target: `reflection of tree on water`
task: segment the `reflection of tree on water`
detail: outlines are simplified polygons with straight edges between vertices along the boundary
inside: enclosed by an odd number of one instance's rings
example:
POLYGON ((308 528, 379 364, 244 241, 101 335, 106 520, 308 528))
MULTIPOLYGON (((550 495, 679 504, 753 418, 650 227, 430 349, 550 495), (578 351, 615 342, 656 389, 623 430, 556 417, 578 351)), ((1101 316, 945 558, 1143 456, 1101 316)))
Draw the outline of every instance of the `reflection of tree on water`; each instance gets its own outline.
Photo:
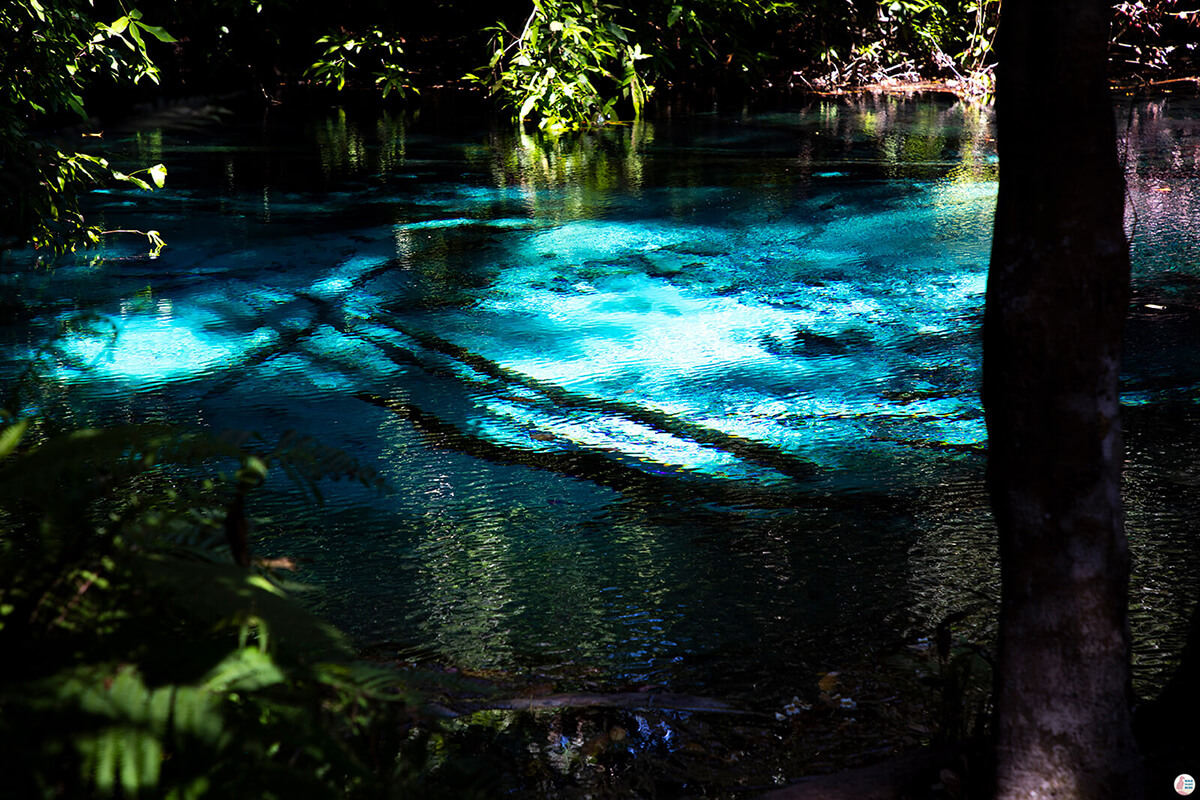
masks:
POLYGON ((326 118, 311 124, 312 134, 319 151, 321 167, 326 176, 348 176, 375 175, 377 180, 383 180, 405 163, 406 149, 407 114, 383 111, 374 122, 372 136, 364 132, 362 123, 348 115, 345 109, 339 108, 326 118))
MULTIPOLYGON (((516 486, 481 482, 452 509, 438 509, 436 530, 420 519, 412 522, 424 556, 414 559, 417 608, 432 602, 437 620, 470 615, 469 631, 496 630, 482 639, 465 638, 459 626, 421 625, 427 640, 471 663, 504 665, 534 660, 548 668, 571 663, 604 663, 628 680, 664 680, 701 685, 730 682, 758 687, 754 702, 789 695, 792 676, 837 666, 835 641, 852 650, 894 642, 911 619, 895 607, 893 595, 903 584, 905 508, 890 498, 858 495, 831 512, 829 498, 805 500, 794 494, 767 503, 751 487, 655 476, 609 463, 589 467, 584 457, 522 452, 463 435, 424 413, 390 401, 386 406, 437 447, 497 464, 519 463, 563 476, 513 495, 516 486), (611 485, 622 493, 607 506, 580 506, 551 494, 535 499, 549 485, 579 485, 581 478, 611 485), (432 560, 441 565, 437 575, 424 565, 432 560), (699 620, 707 631, 702 638, 693 629, 699 620), (480 564, 497 574, 478 574, 480 564), (769 658, 758 651, 771 642, 769 658), (761 510, 747 517, 747 505, 761 510), (437 583, 437 592, 420 588, 437 583), (562 521, 583 514, 583 521, 562 521)), ((412 472, 412 465, 398 464, 395 481, 412 472)), ((415 492, 437 478, 412 485, 415 492)))
POLYGON ((607 212, 612 192, 637 193, 642 187, 646 162, 646 152, 654 143, 654 124, 639 120, 627 125, 612 125, 576 134, 554 137, 517 130, 494 131, 489 135, 487 148, 471 148, 467 154, 469 161, 489 170, 494 186, 519 190, 530 216, 539 220, 562 220, 594 218, 607 212))
POLYGON ((1200 238, 1192 221, 1200 217, 1200 127, 1196 120, 1197 101, 1181 98, 1140 101, 1135 98, 1119 106, 1117 114, 1127 185, 1126 228, 1130 236, 1133 254, 1135 290, 1152 287, 1167 292, 1168 299, 1177 292, 1185 294, 1180 299, 1189 302, 1198 299, 1195 290, 1186 285, 1196 277, 1185 265, 1200 263, 1200 238))

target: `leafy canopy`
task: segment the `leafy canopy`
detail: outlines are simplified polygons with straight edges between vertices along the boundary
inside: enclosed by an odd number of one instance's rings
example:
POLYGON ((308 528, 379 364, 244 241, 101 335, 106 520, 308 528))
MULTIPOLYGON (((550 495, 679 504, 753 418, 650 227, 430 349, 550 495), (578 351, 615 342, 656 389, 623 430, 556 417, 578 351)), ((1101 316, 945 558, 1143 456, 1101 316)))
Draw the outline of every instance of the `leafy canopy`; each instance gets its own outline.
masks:
MULTIPOLYGON (((157 83, 160 75, 150 55, 148 41, 171 43, 176 40, 161 28, 147 23, 136 8, 109 22, 96 19, 93 5, 83 0, 3 0, 0 9, 0 248, 28 244, 62 253, 96 241, 103 232, 85 220, 79 205, 79 194, 108 180, 124 181, 144 189, 164 185, 166 168, 162 163, 131 174, 114 169, 106 159, 58 144, 48 131, 73 122, 87 124, 88 118, 83 101, 88 88, 104 81, 136 83, 146 80, 157 83)), ((162 245, 153 231, 147 236, 156 248, 162 245)))

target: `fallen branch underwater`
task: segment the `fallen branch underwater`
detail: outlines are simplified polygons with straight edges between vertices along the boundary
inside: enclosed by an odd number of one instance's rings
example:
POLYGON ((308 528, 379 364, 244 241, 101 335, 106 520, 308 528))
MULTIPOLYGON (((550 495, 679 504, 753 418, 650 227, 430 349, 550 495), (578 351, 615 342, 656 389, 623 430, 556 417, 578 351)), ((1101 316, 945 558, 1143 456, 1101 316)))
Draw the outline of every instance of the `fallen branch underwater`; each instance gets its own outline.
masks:
POLYGON ((448 356, 491 377, 538 392, 565 408, 575 408, 620 416, 682 439, 709 446, 799 480, 808 480, 816 475, 816 468, 810 463, 772 445, 684 420, 675 415, 614 399, 602 399, 575 392, 502 366, 432 333, 413 330, 406 326, 393 324, 394 329, 426 348, 448 356))
POLYGON ((677 474, 661 474, 621 462, 607 453, 592 449, 540 450, 503 446, 462 430, 411 403, 363 392, 356 395, 358 399, 387 410, 408 421, 429 438, 435 446, 449 449, 496 464, 514 464, 595 482, 621 492, 661 501, 686 495, 709 501, 735 505, 751 502, 761 508, 794 508, 797 501, 795 491, 774 490, 748 482, 708 481, 685 481, 677 474))
POLYGON ((727 714, 752 715, 756 712, 735 708, 722 701, 703 697, 682 694, 645 692, 625 692, 612 694, 596 693, 571 693, 489 700, 472 707, 471 711, 499 710, 528 711, 550 709, 599 707, 638 710, 663 710, 683 712, 713 712, 727 714))
POLYGON ((519 373, 431 333, 415 330, 395 322, 383 323, 427 349, 449 357, 492 378, 538 392, 559 406, 618 416, 650 427, 657 431, 727 452, 739 458, 768 468, 797 480, 811 480, 818 472, 813 464, 770 444, 727 433, 707 426, 683 420, 672 414, 617 400, 597 398, 519 373))

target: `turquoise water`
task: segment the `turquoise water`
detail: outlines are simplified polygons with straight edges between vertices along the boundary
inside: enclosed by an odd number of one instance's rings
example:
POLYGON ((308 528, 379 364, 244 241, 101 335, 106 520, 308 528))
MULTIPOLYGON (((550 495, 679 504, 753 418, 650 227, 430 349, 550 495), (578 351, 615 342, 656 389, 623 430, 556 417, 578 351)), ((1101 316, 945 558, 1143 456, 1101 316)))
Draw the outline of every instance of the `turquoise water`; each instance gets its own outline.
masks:
MULTIPOLYGON (((167 163, 169 187, 153 194, 113 191, 92 198, 106 228, 157 228, 170 245, 152 260, 139 237, 109 238, 98 253, 46 270, 21 269, 21 253, 5 264, 4 290, 21 298, 21 321, 3 329, 4 375, 14 374, 58 324, 85 310, 100 316, 66 341, 39 402, 48 410, 96 423, 156 419, 279 435, 298 430, 377 468, 392 488, 384 496, 345 482, 325 485, 326 505, 315 508, 279 475, 259 498, 259 550, 308 558, 302 577, 322 587, 311 602, 364 642, 435 653, 465 666, 590 671, 616 682, 659 682, 731 696, 789 697, 817 673, 869 657, 874 648, 927 636, 946 614, 993 591, 995 560, 981 480, 986 433, 978 401, 979 333, 997 175, 990 115, 951 102, 861 99, 768 114, 719 114, 609 128, 552 145, 479 123, 337 113, 311 121, 275 117, 198 132, 138 131, 108 138, 129 163, 167 163)), ((1130 328, 1130 527, 1139 557, 1140 665, 1149 680, 1171 662, 1189 604, 1182 565, 1192 560, 1190 467, 1184 459, 1198 379, 1195 357, 1197 144, 1194 109, 1165 100, 1126 116, 1138 295, 1130 328)))

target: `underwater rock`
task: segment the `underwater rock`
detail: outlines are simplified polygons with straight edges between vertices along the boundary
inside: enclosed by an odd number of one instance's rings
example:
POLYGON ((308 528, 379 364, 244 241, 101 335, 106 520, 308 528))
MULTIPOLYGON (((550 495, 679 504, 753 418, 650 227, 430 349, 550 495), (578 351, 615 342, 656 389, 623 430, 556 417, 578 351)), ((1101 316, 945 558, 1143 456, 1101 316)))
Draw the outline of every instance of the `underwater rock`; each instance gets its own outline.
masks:
POLYGON ((834 337, 798 328, 794 333, 792 338, 796 351, 808 355, 843 355, 848 349, 848 345, 834 337))
POLYGON ((788 350, 793 354, 813 357, 845 355, 854 350, 871 344, 871 337, 867 332, 857 328, 849 328, 832 335, 800 328, 793 332, 788 350))

